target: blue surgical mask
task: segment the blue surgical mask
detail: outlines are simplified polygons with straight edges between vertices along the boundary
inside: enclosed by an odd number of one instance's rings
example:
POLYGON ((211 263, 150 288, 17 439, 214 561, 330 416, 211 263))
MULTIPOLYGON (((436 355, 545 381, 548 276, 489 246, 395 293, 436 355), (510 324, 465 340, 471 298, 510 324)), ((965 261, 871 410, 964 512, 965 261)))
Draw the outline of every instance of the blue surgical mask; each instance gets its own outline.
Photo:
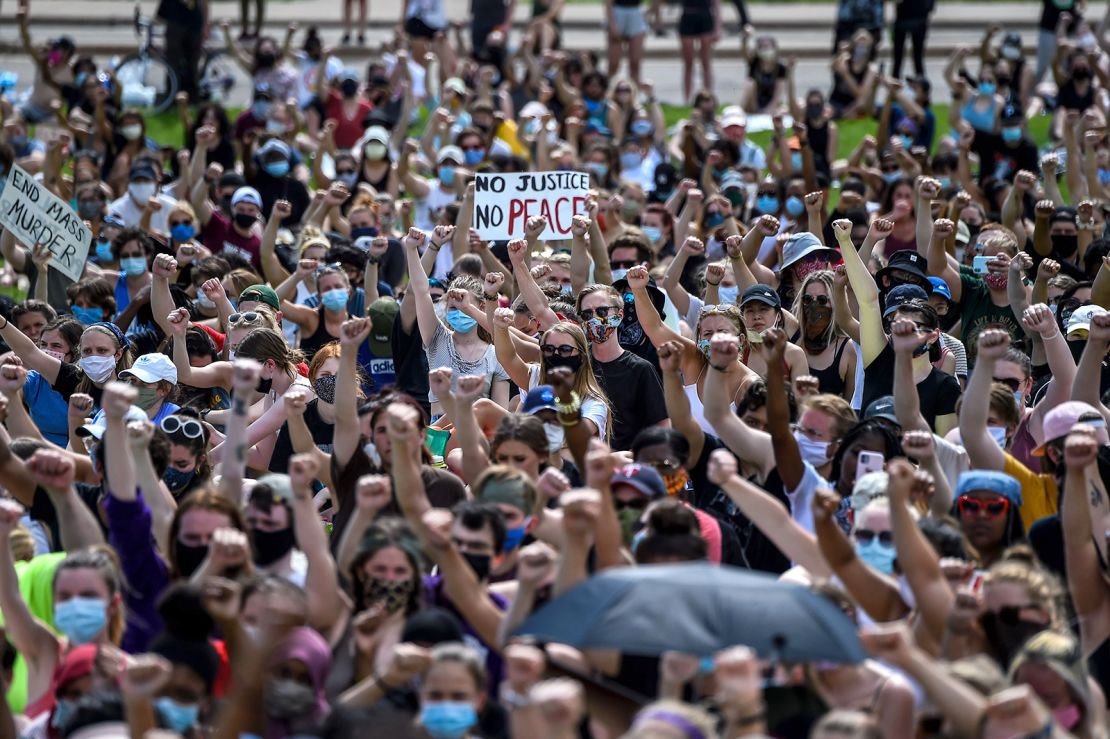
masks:
POLYGON ((620 159, 622 170, 627 171, 638 170, 642 166, 643 160, 639 152, 634 151, 622 152, 620 159))
POLYGON ((107 622, 106 602, 101 598, 75 597, 54 605, 54 624, 73 645, 81 645, 91 642, 105 627, 107 622))
POLYGON ((167 697, 163 696, 154 701, 154 706, 169 729, 180 734, 186 733, 188 729, 196 724, 199 714, 199 705, 188 705, 180 704, 167 697))
POLYGON ((785 207, 788 214, 796 218, 802 215, 805 211, 805 204, 803 200, 796 196, 788 196, 785 203, 785 207))
POLYGON ((67 699, 57 699, 50 722, 51 727, 55 729, 61 729, 77 709, 74 701, 67 699))
POLYGON ((803 170, 803 158, 801 152, 791 152, 791 167, 793 172, 799 172, 803 170))
POLYGON ((128 276, 133 277, 139 276, 143 274, 147 271, 147 260, 143 257, 130 257, 128 258, 121 258, 119 262, 121 270, 128 276))
POLYGON ((278 160, 280 161, 270 162, 263 165, 264 171, 271 176, 277 178, 284 177, 290 171, 290 163, 286 160, 278 160))
POLYGON ((186 471, 177 469, 173 467, 167 467, 161 478, 172 493, 178 493, 185 489, 193 480, 196 474, 196 469, 186 471))
POLYGON ((454 185, 455 173, 455 166, 451 165, 440 165, 437 170, 437 174, 438 178, 443 185, 450 186, 454 185))
POLYGON ((882 544, 877 536, 868 544, 864 545, 857 542, 855 546, 857 555, 867 564, 874 569, 884 574, 892 574, 894 561, 896 557, 896 550, 893 544, 889 545, 882 544))
POLYGON ((451 309, 447 311, 445 318, 451 329, 460 333, 467 333, 475 328, 477 321, 459 309, 451 309))
POLYGON ((1007 441, 1007 432, 1005 427, 992 426, 988 426, 987 429, 989 433, 994 440, 1001 448, 1005 449, 1007 441))
POLYGON ((654 127, 651 121, 647 119, 636 119, 631 123, 630 128, 632 134, 638 137, 644 137, 649 136, 654 132, 654 127))
POLYGON ((469 167, 473 167, 479 164, 485 157, 485 148, 479 149, 469 149, 464 151, 464 163, 469 167))
POLYGON ((469 729, 477 724, 478 717, 474 707, 469 703, 449 701, 426 702, 420 711, 419 722, 428 733, 435 739, 459 739, 465 736, 469 729))
POLYGON ((272 108, 272 102, 267 100, 259 100, 253 102, 250 108, 253 117, 259 120, 265 119, 272 108))
POLYGON ((739 294, 739 287, 735 285, 733 286, 722 286, 718 288, 719 304, 724 305, 736 305, 739 294))
POLYGON ((104 314, 103 310, 99 308, 84 308, 75 305, 71 307, 71 312, 76 319, 84 326, 88 326, 99 321, 103 320, 104 314))
POLYGON ((756 203, 757 210, 764 214, 774 214, 779 212, 780 206, 780 202, 777 197, 768 195, 762 195, 757 198, 756 203))
POLYGON ((941 176, 936 179, 941 183, 942 189, 946 189, 951 187, 952 181, 950 176, 941 176))
POLYGON ((192 239, 196 233, 195 227, 191 224, 184 223, 180 223, 171 227, 170 231, 172 239, 176 242, 186 242, 192 239))
POLYGON ((321 296, 321 303, 326 310, 333 312, 339 312, 347 305, 348 299, 348 291, 341 288, 325 291, 321 296))
POLYGON ((701 339, 697 341, 697 348, 700 353, 708 360, 710 353, 711 345, 711 341, 708 339, 701 339))
POLYGON ((889 172, 885 172, 881 175, 886 183, 893 183, 902 178, 903 174, 902 174, 901 170, 896 170, 889 172))
POLYGON ((607 164, 603 162, 591 161, 587 161, 585 164, 586 169, 599 180, 605 180, 608 175, 609 168, 607 164))
POLYGON ((1018 126, 1016 127, 1003 127, 1001 130, 1001 137, 1004 142, 1013 143, 1020 141, 1023 135, 1022 128, 1018 126))
POLYGON ((354 172, 346 172, 337 174, 335 179, 341 182, 349 188, 352 188, 355 184, 358 178, 358 171, 354 172))
POLYGON ((530 519, 525 519, 525 523, 517 527, 506 529, 506 535, 503 548, 503 552, 508 553, 513 551, 521 545, 527 533, 527 527, 530 519))
POLYGON ((1019 390, 1013 393, 1016 402, 1019 408, 1020 409, 1024 410, 1026 407, 1025 395, 1023 391, 1019 390))
POLYGON ((798 446, 801 458, 815 468, 820 468, 829 462, 829 456, 828 452, 829 442, 815 441, 811 439, 800 431, 795 430, 793 434, 795 440, 798 446))
POLYGON ((704 222, 704 227, 711 229, 716 228, 723 224, 725 219, 724 215, 719 212, 714 212, 706 215, 704 222))
POLYGON ((107 240, 96 240, 96 254, 97 258, 100 263, 108 263, 113 261, 114 257, 111 246, 111 242, 107 240))
POLYGON ((651 243, 655 243, 661 240, 663 235, 661 228, 650 226, 643 226, 641 229, 646 237, 648 238, 651 243))
POLYGON ((629 269, 623 268, 620 268, 612 270, 612 279, 614 283, 626 277, 629 269))
POLYGON ((979 83, 978 90, 980 94, 986 96, 993 95, 997 89, 997 84, 991 81, 984 80, 979 83))

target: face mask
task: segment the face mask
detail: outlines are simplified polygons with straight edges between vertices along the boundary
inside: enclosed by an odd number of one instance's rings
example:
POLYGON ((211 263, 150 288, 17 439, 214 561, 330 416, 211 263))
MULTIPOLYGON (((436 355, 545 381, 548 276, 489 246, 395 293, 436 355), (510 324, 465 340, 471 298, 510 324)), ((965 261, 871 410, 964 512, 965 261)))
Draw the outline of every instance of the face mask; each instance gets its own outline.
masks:
POLYGON ((1057 724, 1068 730, 1072 729, 1080 722, 1081 714, 1079 706, 1073 703, 1063 708, 1057 709, 1053 711, 1053 718, 1057 724))
POLYGON ((381 143, 374 142, 365 144, 363 151, 366 159, 376 161, 382 160, 387 155, 387 146, 381 143))
POLYGON ((382 602, 388 612, 392 614, 400 611, 406 607, 413 590, 413 582, 409 580, 388 580, 372 576, 367 579, 367 595, 370 603, 382 602))
POLYGON ((995 83, 991 81, 981 81, 978 86, 979 95, 988 96, 993 95, 996 91, 997 87, 995 83))
POLYGON ((1057 254, 1064 257, 1069 258, 1077 252, 1077 240, 1078 238, 1076 234, 1059 234, 1051 236, 1052 245, 1057 254))
POLYGON ((620 268, 612 270, 612 278, 614 283, 625 278, 627 276, 628 270, 627 268, 620 268))
POLYGON ((995 273, 991 272, 984 276, 984 280, 989 288, 993 290, 1005 290, 1007 285, 1007 273, 995 273))
POLYGON ((169 489, 175 496, 187 487, 194 480, 196 473, 196 469, 187 471, 177 469, 173 467, 167 467, 166 471, 162 474, 162 479, 169 489))
POLYGON ((144 274, 147 270, 147 262, 145 258, 141 257, 131 257, 129 258, 123 258, 119 260, 121 270, 128 276, 135 277, 144 274))
POLYGON ((242 229, 248 229, 256 223, 257 219, 255 215, 244 213, 234 213, 234 220, 235 224, 242 229))
POLYGON ((700 353, 708 360, 710 355, 711 347, 711 341, 708 339, 702 339, 697 341, 697 348, 700 353))
POLYGON ((1005 427, 992 426, 988 426, 987 429, 990 435, 999 446, 1004 449, 1006 448, 1007 436, 1007 431, 1005 427))
POLYGON ((667 495, 672 497, 676 496, 686 488, 689 478, 687 471, 680 468, 677 472, 669 474, 663 474, 662 477, 664 481, 667 495))
POLYGON ((252 102, 250 109, 252 116, 258 120, 261 120, 266 118, 272 107, 271 101, 263 100, 252 102))
POLYGON ((175 543, 175 559, 178 572, 184 577, 191 577, 202 564, 208 555, 208 547, 204 546, 188 545, 178 540, 175 543))
POLYGON ((294 548, 295 536, 292 526, 276 531, 264 531, 258 528, 251 528, 251 535, 253 546, 255 564, 265 567, 279 560, 294 548))
POLYGON ((651 121, 646 119, 637 119, 632 122, 630 128, 632 134, 638 137, 646 137, 651 135, 654 131, 654 127, 651 121))
POLYGON ((473 706, 468 703, 448 701, 426 703, 421 709, 419 721, 426 731, 435 739, 458 739, 465 736, 468 730, 477 723, 477 715, 473 706))
POLYGON ((381 457, 376 445, 372 442, 366 442, 363 446, 363 451, 375 468, 380 468, 382 463, 381 457))
POLYGON ((663 234, 661 228, 650 226, 643 226, 641 230, 643 231, 645 235, 651 243, 658 243, 662 238, 663 234))
POLYGON ((1006 59, 1012 61, 1020 59, 1022 56, 1021 50, 1019 47, 1011 45, 1005 45, 1001 47, 1001 56, 1006 59))
POLYGON ((337 376, 335 375, 326 375, 317 378, 313 383, 313 388, 319 400, 325 403, 334 404, 337 376))
POLYGON ((764 47, 757 50, 757 55, 760 60, 767 61, 773 61, 776 57, 776 50, 772 47, 764 47))
POLYGON ((734 305, 736 304, 739 296, 739 287, 734 285, 735 286, 723 287, 718 287, 719 304, 724 305, 729 304, 734 305))
POLYGON ((1032 637, 1046 628, 1044 624, 1019 619, 1013 623, 1009 623, 1000 618, 998 614, 989 611, 980 617, 980 623, 988 643, 996 658, 1002 665, 1004 670, 1008 670, 1012 659, 1026 642, 1032 637))
POLYGON ((317 700, 314 688, 290 679, 270 680, 266 687, 264 698, 264 712, 269 718, 280 721, 285 721, 304 716, 310 713, 316 705, 317 700))
POLYGON ((808 103, 805 109, 806 117, 811 120, 815 120, 819 118, 823 115, 824 107, 823 103, 808 103))
MULTIPOLYGON (((116 367, 116 358, 113 356, 88 356, 80 359, 78 363, 80 367, 94 384, 101 384, 107 381, 111 376, 116 367)), ((96 320, 101 318, 99 310, 96 320)), ((95 320, 89 323, 96 322, 95 320)))
POLYGON ((148 410, 154 406, 160 399, 158 392, 158 388, 138 387, 135 404, 144 410, 148 410))
POLYGON ((342 182, 344 184, 349 188, 354 187, 358 177, 358 172, 344 172, 336 175, 336 181, 342 182))
POLYGON ((468 333, 476 327, 478 321, 458 309, 449 309, 446 314, 446 320, 451 329, 460 333, 468 333))
POLYGON ((216 306, 215 301, 210 300, 203 292, 199 292, 193 302, 199 308, 203 310, 213 310, 216 306))
POLYGON ((102 599, 97 598, 75 597, 55 605, 54 614, 55 625, 73 645, 81 645, 91 642, 107 625, 106 602, 102 599))
POLYGON ((604 180, 607 178, 609 169, 607 164, 603 162, 589 161, 585 163, 586 170, 594 175, 598 180, 604 180))
POLYGON ((800 152, 791 152, 791 169, 795 172, 802 172, 804 165, 804 161, 800 152))
POLYGON ((95 200, 87 200, 78 202, 77 211, 80 217, 85 220, 93 220, 101 214, 103 208, 103 204, 95 200))
POLYGON ((276 53, 271 51, 261 51, 256 56, 256 62, 260 68, 268 68, 273 67, 277 59, 276 53))
POLYGON ((725 219, 724 215, 719 212, 709 213, 705 218, 704 224, 707 229, 713 229, 718 227, 723 224, 725 219))
POLYGON ((471 149, 464 151, 464 162, 468 167, 473 167, 479 164, 485 157, 485 148, 480 149, 471 149))
POLYGON ((141 137, 143 130, 142 126, 139 124, 131 124, 123 126, 119 129, 120 134, 125 140, 134 141, 141 137))
POLYGON ((759 211, 764 214, 774 214, 778 212, 780 208, 780 201, 776 196, 762 195, 757 197, 756 206, 759 211))
POLYGON ((77 306, 71 306, 71 313, 82 325, 87 326, 100 321, 104 318, 103 310, 98 308, 84 308, 77 306))
POLYGON ((66 699, 57 699, 55 705, 50 721, 50 726, 55 729, 60 729, 65 725, 76 710, 76 706, 73 701, 66 699))
POLYGON ((890 172, 884 172, 882 176, 885 182, 889 184, 895 182, 901 178, 902 176, 901 170, 895 170, 890 172))
POLYGON ((795 430, 793 435, 798 445, 800 453, 804 461, 810 463, 813 467, 818 468, 828 463, 829 459, 828 450, 829 442, 822 442, 809 439, 806 435, 799 431, 795 430))
POLYGON ((633 151, 622 153, 620 157, 622 170, 629 171, 638 170, 642 165, 642 158, 638 152, 633 151))
POLYGON ((1013 393, 1015 400, 1019 408, 1024 411, 1026 404, 1025 395, 1023 391, 1020 390, 1013 393))
POLYGON ((611 314, 604 320, 595 317, 590 319, 585 325, 587 337, 591 343, 603 343, 608 340, 620 325, 621 317, 615 314, 611 314))
POLYGON ((492 557, 487 554, 477 554, 468 552, 464 552, 462 555, 474 573, 476 578, 481 582, 487 581, 491 569, 492 557))
POLYGON ((568 284, 561 284, 560 287, 560 292, 564 295, 570 295, 573 293, 573 289, 572 285, 568 284))
POLYGON ((805 205, 803 200, 796 196, 789 196, 786 200, 785 206, 787 213, 796 218, 805 212, 805 205))
POLYGON ((278 178, 284 177, 290 171, 290 165, 288 161, 284 160, 266 163, 262 166, 266 173, 273 177, 278 178))
POLYGON ((169 729, 180 734, 186 733, 188 729, 196 724, 199 713, 199 705, 186 705, 180 704, 167 697, 163 696, 155 700, 154 704, 156 709, 169 729))
POLYGON ((642 511, 631 507, 617 508, 617 516, 621 527, 622 535, 622 540, 626 545, 630 545, 636 533, 642 529, 642 523, 641 521, 642 511))
POLYGON ((96 255, 99 262, 103 264, 113 261, 114 257, 113 255, 110 241, 104 241, 98 240, 96 243, 96 255))
POLYGON ((351 239, 354 241, 362 237, 370 236, 371 237, 379 235, 379 229, 375 227, 359 227, 357 228, 353 228, 351 232, 351 239))
POLYGON ((256 386, 256 391, 262 394, 266 394, 271 391, 272 387, 273 378, 263 378, 261 376, 256 386))
POLYGON ((574 373, 577 374, 581 367, 583 362, 583 357, 579 355, 569 357, 549 356, 543 356, 543 365, 546 372, 550 372, 554 369, 560 367, 565 367, 569 369, 574 373))
POLYGON ((455 166, 442 165, 437 168, 437 176, 441 183, 449 187, 454 184, 455 172, 455 166))
POLYGON ((174 241, 179 242, 186 242, 192 239, 196 233, 195 227, 192 224, 180 223, 171 227, 170 233, 174 241))
POLYGON ((1004 142, 1011 143, 1019 142, 1022 138, 1022 128, 1020 127, 1005 127, 1001 129, 1001 137, 1004 142))
POLYGON ((131 183, 128 188, 128 192, 134 201, 141 206, 145 206, 146 204, 155 193, 155 185, 152 183, 131 183))
POLYGON ((47 349, 40 349, 43 353, 56 359, 61 362, 65 362, 68 355, 64 352, 60 352, 47 349))
POLYGON ((340 84, 340 90, 343 97, 348 98, 354 97, 358 90, 359 84, 357 80, 345 79, 340 84))
POLYGON ((557 423, 553 424, 545 423, 544 428, 548 443, 549 451, 553 454, 558 452, 563 448, 565 440, 565 431, 561 424, 557 423))
POLYGON ((267 119, 265 128, 268 133, 278 136, 284 135, 287 131, 287 125, 280 121, 273 119, 267 119))
POLYGON ((344 309, 348 301, 348 290, 337 288, 325 292, 320 296, 321 303, 327 311, 338 312, 344 309))
POLYGON ((893 565, 896 555, 896 549, 892 546, 885 546, 879 542, 878 536, 865 546, 857 542, 855 547, 857 555, 868 565, 879 572, 890 575, 893 571, 893 565))

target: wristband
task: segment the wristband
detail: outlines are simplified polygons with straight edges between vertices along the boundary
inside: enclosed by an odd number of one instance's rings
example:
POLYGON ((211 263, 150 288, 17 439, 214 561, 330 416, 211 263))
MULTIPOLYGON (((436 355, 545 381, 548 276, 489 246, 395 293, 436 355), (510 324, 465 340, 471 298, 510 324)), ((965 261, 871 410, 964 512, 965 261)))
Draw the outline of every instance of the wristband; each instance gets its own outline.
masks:
POLYGON ((581 400, 577 392, 572 391, 570 402, 564 403, 557 399, 554 405, 558 415, 569 415, 576 414, 580 411, 581 405, 581 400))
POLYGON ((433 241, 431 241, 428 248, 431 249, 438 251, 441 248, 442 244, 437 243, 433 241))
POLYGON ((493 294, 483 293, 483 296, 486 301, 494 301, 499 299, 499 294, 493 294))
POLYGON ((376 266, 380 264, 382 258, 375 256, 368 256, 367 260, 367 264, 376 266))

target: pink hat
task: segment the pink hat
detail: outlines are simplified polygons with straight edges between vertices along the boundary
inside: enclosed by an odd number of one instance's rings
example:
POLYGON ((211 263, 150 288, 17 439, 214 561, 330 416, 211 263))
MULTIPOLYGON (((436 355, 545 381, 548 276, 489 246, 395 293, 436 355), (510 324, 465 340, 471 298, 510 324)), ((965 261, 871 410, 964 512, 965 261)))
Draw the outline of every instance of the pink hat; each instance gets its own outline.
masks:
POLYGON ((1068 401, 1060 404, 1046 413, 1043 420, 1040 436, 1037 447, 1032 453, 1036 456, 1044 456, 1046 444, 1065 438, 1076 424, 1081 422, 1095 428, 1097 438, 1100 444, 1110 443, 1105 421, 1099 411, 1089 404, 1079 401, 1068 401))
POLYGON ((700 536, 706 541, 708 561, 719 564, 722 557, 722 535, 719 522, 713 516, 698 509, 693 509, 698 522, 700 536))

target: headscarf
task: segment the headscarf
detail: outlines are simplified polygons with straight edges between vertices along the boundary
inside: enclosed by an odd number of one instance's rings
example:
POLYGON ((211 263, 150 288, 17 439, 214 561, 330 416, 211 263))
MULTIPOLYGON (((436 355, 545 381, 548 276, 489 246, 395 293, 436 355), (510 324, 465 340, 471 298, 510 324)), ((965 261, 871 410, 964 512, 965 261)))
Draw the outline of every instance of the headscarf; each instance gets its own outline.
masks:
MULTIPOLYGON (((290 660, 296 660, 305 665, 312 681, 316 696, 316 703, 312 713, 303 719, 318 723, 323 720, 329 711, 329 706, 325 692, 326 681, 331 667, 331 651, 326 641, 314 630, 308 627, 298 627, 292 631, 283 643, 277 647, 270 661, 270 666, 274 667, 290 660)), ((266 735, 267 739, 288 736, 290 732, 283 722, 272 720, 268 721, 266 735)))

